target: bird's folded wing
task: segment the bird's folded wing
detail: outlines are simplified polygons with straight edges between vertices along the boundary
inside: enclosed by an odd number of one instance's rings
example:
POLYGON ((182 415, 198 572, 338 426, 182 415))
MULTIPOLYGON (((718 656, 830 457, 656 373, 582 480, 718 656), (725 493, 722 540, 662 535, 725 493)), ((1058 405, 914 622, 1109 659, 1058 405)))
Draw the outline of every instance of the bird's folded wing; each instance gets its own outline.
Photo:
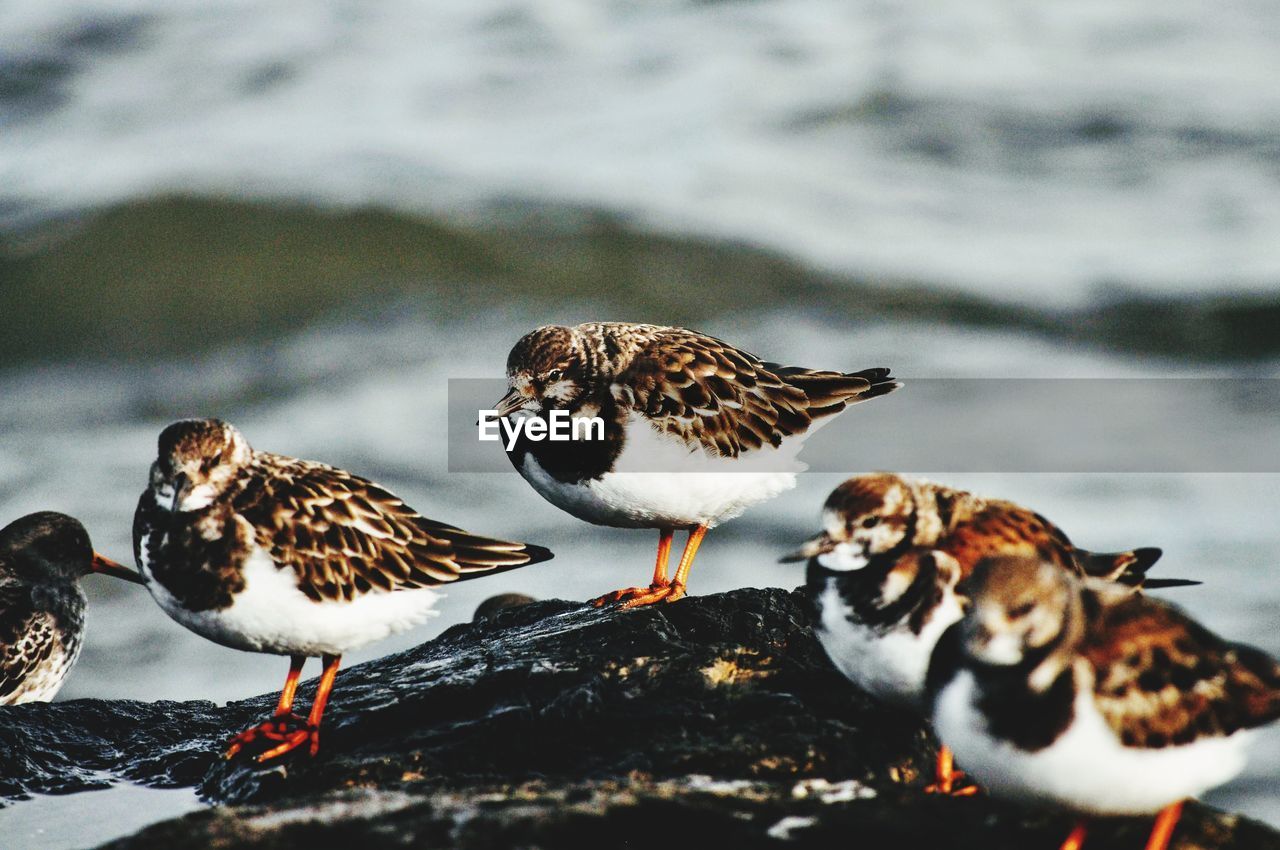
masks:
POLYGON ((646 416, 659 431, 682 439, 691 449, 700 447, 715 456, 732 457, 767 446, 778 446, 784 438, 806 432, 816 418, 836 412, 870 394, 882 394, 873 389, 879 377, 881 387, 893 382, 883 369, 848 375, 835 372, 819 372, 767 363, 720 340, 690 331, 672 328, 659 335, 635 356, 630 366, 611 388, 616 401, 646 416))
POLYGON ((259 543, 270 551, 277 564, 291 567, 298 575, 300 588, 315 599, 350 599, 374 589, 391 590, 434 586, 550 559, 551 554, 542 547, 484 537, 423 517, 390 492, 358 476, 317 463, 277 458, 276 468, 261 486, 267 491, 240 512, 258 529, 259 543))
POLYGON ((0 584, 0 643, 0 704, 16 692, 30 673, 50 657, 57 645, 55 638, 56 624, 53 614, 37 610, 31 597, 31 589, 20 584, 0 584))
POLYGON ((1198 737, 1229 735, 1241 729, 1258 726, 1280 717, 1280 664, 1259 650, 1222 640, 1172 606, 1140 595, 1100 601, 1101 610, 1091 621, 1084 654, 1095 670, 1095 700, 1104 717, 1126 747, 1155 748, 1188 743, 1198 737))

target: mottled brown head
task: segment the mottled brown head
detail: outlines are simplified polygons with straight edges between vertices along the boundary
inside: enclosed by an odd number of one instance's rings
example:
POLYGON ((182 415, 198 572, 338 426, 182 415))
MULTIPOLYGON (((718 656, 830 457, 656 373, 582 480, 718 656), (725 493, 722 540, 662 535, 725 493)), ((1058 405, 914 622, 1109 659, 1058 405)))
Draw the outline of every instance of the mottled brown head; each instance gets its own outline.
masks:
POLYGON ((822 517, 824 530, 796 552, 784 559, 790 561, 816 558, 821 566, 831 570, 846 571, 864 568, 874 557, 892 553, 914 543, 916 506, 915 491, 908 479, 889 473, 876 473, 850 478, 833 491, 825 503, 822 517))
POLYGON ((500 415, 508 415, 520 410, 536 412, 546 409, 576 409, 580 400, 603 384, 607 385, 611 376, 606 364, 592 356, 592 347, 581 329, 562 326, 544 326, 527 334, 517 342, 509 354, 507 362, 508 393, 496 405, 500 415))
POLYGON ((161 433, 158 443, 158 457, 151 470, 151 486, 159 505, 174 511, 198 510, 213 502, 227 490, 246 466, 252 462, 253 452, 244 437, 233 425, 216 419, 194 419, 175 422, 161 433))
POLYGON ((1028 557, 1000 557, 982 561, 964 582, 971 604, 961 626, 965 653, 980 663, 996 666, 1012 666, 1020 664, 1030 655, 1058 643, 1071 622, 1073 613, 1080 605, 1081 586, 1074 577, 1059 566, 1028 557))

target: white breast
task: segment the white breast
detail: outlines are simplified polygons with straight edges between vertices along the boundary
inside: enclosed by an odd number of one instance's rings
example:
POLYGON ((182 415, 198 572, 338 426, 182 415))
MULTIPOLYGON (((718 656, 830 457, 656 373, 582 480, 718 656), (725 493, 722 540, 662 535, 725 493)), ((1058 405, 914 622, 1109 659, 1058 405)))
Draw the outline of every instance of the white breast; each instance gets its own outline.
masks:
POLYGON ((1106 815, 1148 815, 1175 801, 1196 796, 1235 777, 1244 766, 1248 732, 1238 732, 1228 737, 1201 738, 1189 744, 1153 749, 1124 747, 1095 707, 1090 690, 1082 688, 1075 701, 1073 721, 1068 730, 1046 749, 1030 753, 991 737, 984 718, 974 705, 978 692, 973 674, 963 670, 937 696, 933 721, 939 738, 954 750, 958 765, 996 796, 1062 805, 1081 812, 1106 815))
POLYGON ((904 625, 880 632, 855 620, 851 621, 851 609, 841 598, 834 579, 830 579, 818 599, 820 619, 815 632, 834 665, 848 678, 862 689, 882 700, 907 705, 921 711, 925 681, 931 654, 944 631, 961 617, 963 612, 956 596, 949 588, 918 634, 904 625))
POLYGON ((611 471, 596 479, 579 483, 562 483, 546 472, 532 455, 526 455, 519 471, 541 496, 567 512, 586 521, 606 526, 643 528, 715 526, 795 486, 795 473, 805 467, 794 459, 801 441, 793 438, 777 450, 772 447, 751 452, 736 458, 710 457, 700 450, 692 451, 681 441, 656 431, 644 418, 634 414, 627 424, 623 450, 611 471))
POLYGON ((432 614, 440 593, 428 588, 392 591, 373 590, 347 602, 312 600, 298 589, 294 571, 279 568, 266 550, 258 548, 248 557, 243 574, 245 586, 227 609, 193 612, 185 608, 152 576, 145 562, 138 565, 155 600, 170 617, 203 637, 223 645, 247 651, 297 655, 341 654, 419 625, 432 614))

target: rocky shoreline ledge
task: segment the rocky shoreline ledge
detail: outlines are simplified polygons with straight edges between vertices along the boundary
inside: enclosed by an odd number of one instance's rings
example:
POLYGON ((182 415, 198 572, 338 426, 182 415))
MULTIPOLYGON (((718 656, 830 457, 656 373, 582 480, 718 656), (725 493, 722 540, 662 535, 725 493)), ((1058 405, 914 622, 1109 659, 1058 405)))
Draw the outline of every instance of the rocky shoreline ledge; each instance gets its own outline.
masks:
MULTIPOLYGON (((79 701, 0 708, 0 796, 87 790, 121 779, 159 787, 194 786, 217 807, 161 823, 104 846, 121 850, 195 845, 262 850, 309 845, 357 845, 363 850, 410 846, 477 848, 652 847, 716 840, 736 847, 1055 848, 1070 828, 1070 816, 1030 812, 983 798, 937 799, 919 791, 929 775, 934 742, 916 719, 868 700, 831 668, 808 627, 807 607, 799 595, 776 589, 735 591, 637 611, 596 610, 580 604, 549 600, 501 610, 413 649, 341 671, 326 719, 320 756, 257 770, 219 758, 228 735, 271 712, 274 694, 219 707, 207 702, 79 701)), ((1258 823, 1197 805, 1188 807, 1175 848, 1278 848, 1280 834, 1258 823)), ((1142 847, 1150 821, 1121 819, 1096 825, 1089 849, 1142 847)), ((314 680, 301 689, 309 700, 314 680)))

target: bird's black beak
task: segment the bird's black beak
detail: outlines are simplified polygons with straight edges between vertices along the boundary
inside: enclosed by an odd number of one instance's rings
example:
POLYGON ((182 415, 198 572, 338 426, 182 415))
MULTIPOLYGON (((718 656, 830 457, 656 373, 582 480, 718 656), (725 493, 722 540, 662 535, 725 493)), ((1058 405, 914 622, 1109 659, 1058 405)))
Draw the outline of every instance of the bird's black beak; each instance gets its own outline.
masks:
POLYGON ((170 509, 171 513, 176 513, 178 510, 178 506, 182 499, 187 493, 189 489, 189 481, 188 476, 184 473, 178 473, 173 480, 173 498, 170 509))
POLYGON ((827 533, 823 532, 812 538, 795 551, 779 559, 779 563, 792 563, 805 561, 822 554, 832 551, 837 544, 827 533))
POLYGON ((496 404, 495 409, 500 417, 505 417, 521 409, 526 401, 525 397, 512 387, 496 404))
POLYGON ((138 584, 145 584, 145 581, 140 574, 99 553, 94 552, 91 567, 92 572, 107 575, 138 584))

